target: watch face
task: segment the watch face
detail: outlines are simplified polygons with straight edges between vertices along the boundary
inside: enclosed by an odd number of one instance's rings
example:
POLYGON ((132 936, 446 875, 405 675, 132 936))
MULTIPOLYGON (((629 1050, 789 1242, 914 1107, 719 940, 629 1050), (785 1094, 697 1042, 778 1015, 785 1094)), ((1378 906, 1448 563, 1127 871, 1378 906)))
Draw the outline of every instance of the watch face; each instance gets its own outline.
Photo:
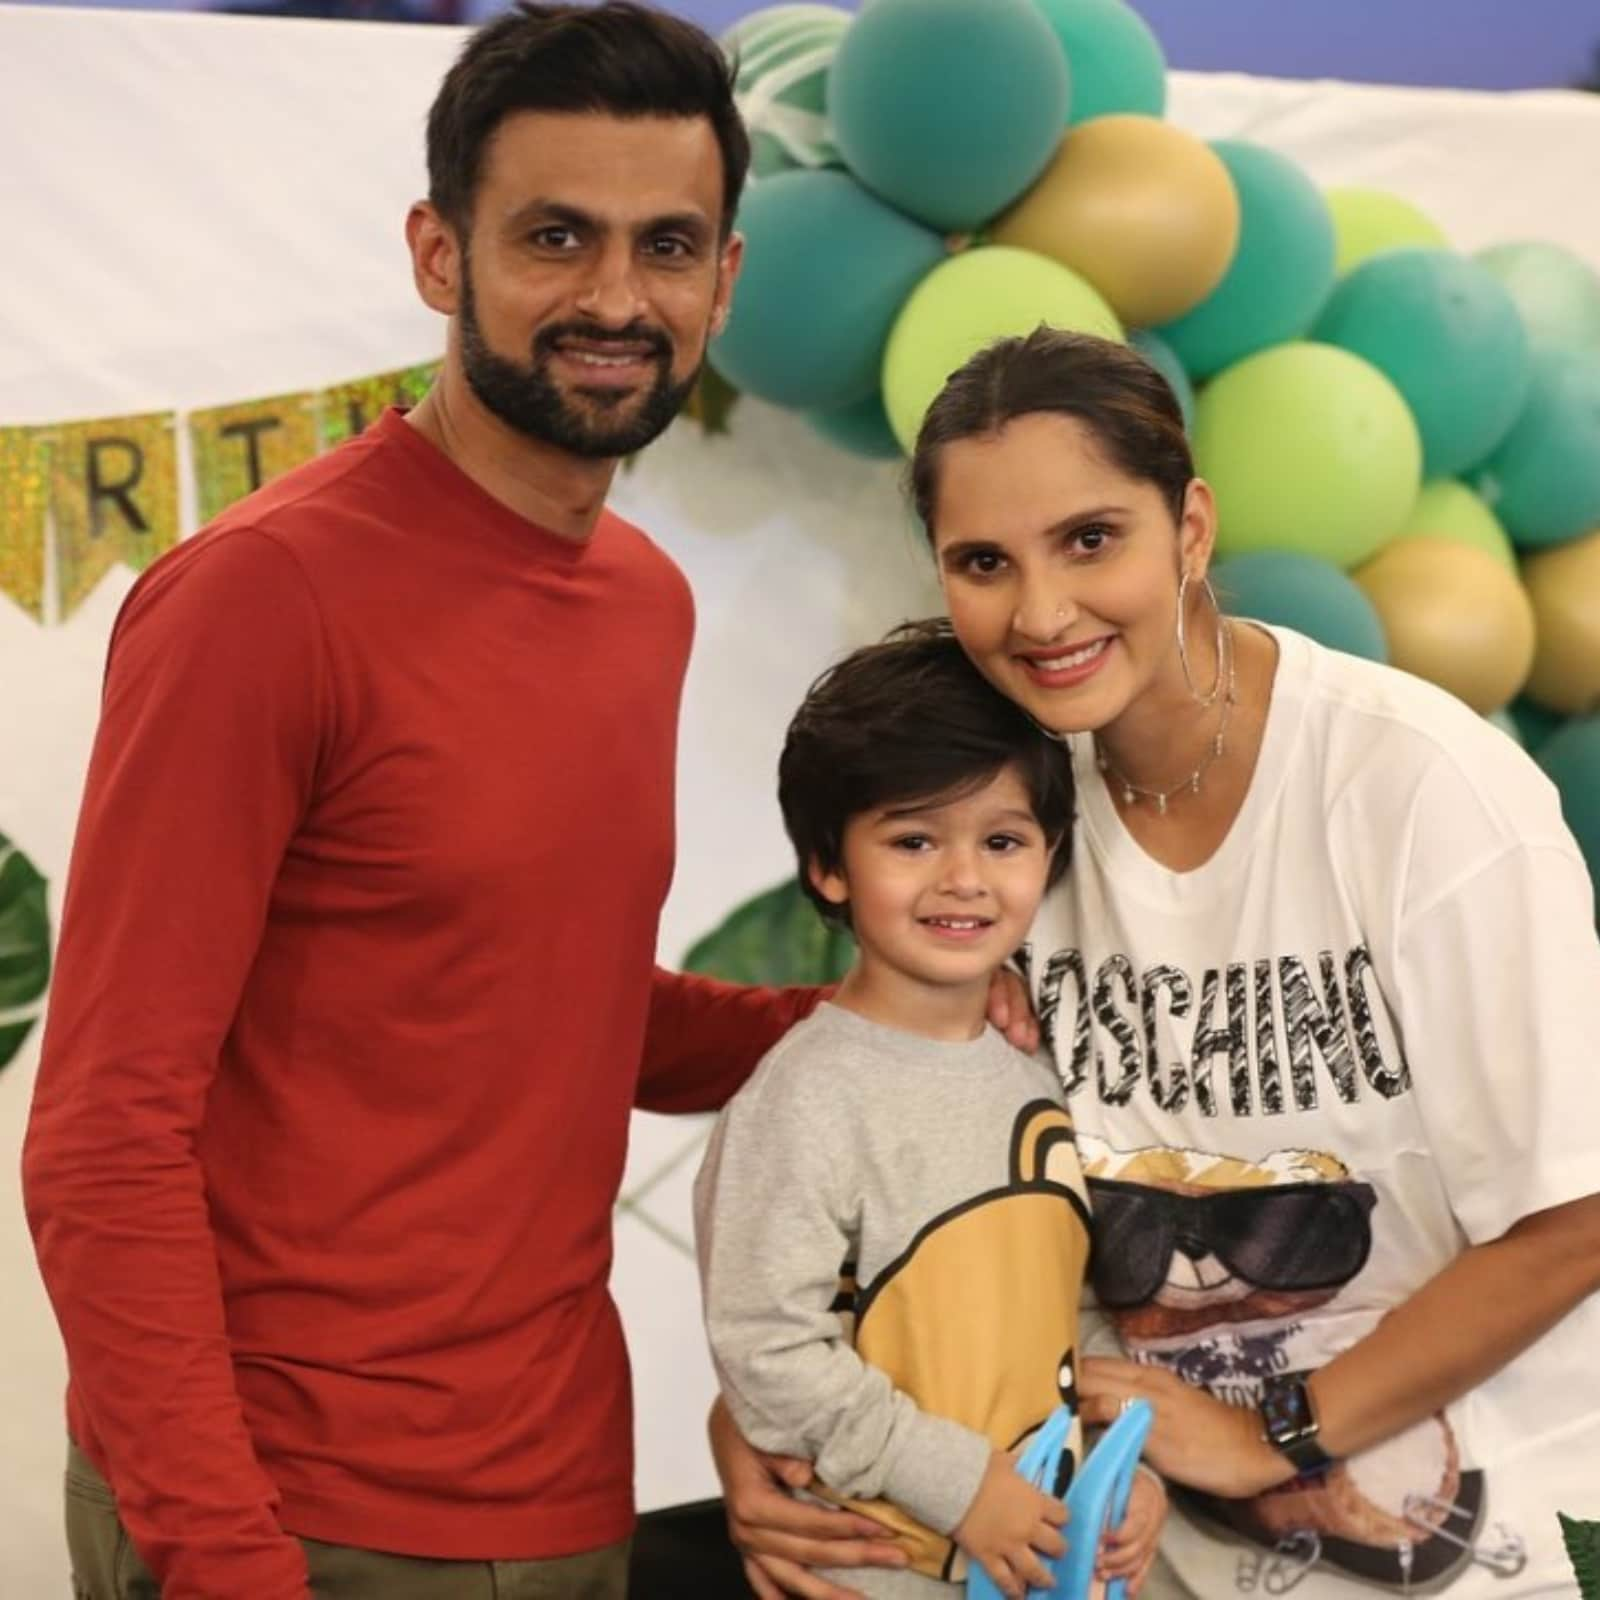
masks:
POLYGON ((1290 1443, 1303 1436, 1316 1433, 1316 1425, 1304 1383, 1299 1379, 1274 1378, 1267 1382, 1261 1401, 1260 1408, 1268 1439, 1276 1445, 1290 1443))

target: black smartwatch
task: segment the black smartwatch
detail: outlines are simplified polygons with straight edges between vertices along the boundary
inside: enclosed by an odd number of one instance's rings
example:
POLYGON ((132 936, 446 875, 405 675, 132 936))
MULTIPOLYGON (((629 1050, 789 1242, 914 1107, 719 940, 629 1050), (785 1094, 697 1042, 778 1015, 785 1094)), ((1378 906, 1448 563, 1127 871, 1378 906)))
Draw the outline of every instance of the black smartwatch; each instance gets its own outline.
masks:
POLYGON ((1265 1381, 1259 1407, 1264 1439, 1275 1448, 1303 1475, 1321 1473, 1336 1464, 1335 1458, 1327 1454, 1317 1442, 1319 1425, 1304 1376, 1269 1376, 1265 1381))

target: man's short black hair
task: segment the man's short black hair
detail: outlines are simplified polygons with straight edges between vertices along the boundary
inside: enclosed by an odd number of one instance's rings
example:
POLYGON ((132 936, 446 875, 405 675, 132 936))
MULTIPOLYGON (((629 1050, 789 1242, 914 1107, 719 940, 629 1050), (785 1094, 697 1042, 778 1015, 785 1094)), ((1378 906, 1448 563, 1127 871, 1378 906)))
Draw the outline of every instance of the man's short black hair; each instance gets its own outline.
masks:
POLYGON ((520 2, 473 33, 444 79, 429 113, 427 128, 429 198, 436 210, 461 234, 468 233, 486 146, 503 120, 516 112, 594 112, 623 117, 704 117, 710 122, 721 153, 724 182, 722 232, 730 231, 751 158, 748 136, 733 97, 734 70, 714 40, 692 23, 630 0, 607 0, 601 5, 520 2))
POLYGON ((1053 853, 1047 884, 1056 884, 1068 867, 1074 792, 1069 754, 1021 709, 984 679, 968 660, 945 618, 902 624, 882 642, 854 651, 815 680, 790 725, 779 763, 779 799, 785 825, 799 860, 801 885, 825 918, 848 923, 848 908, 827 902, 811 882, 811 867, 828 874, 841 870, 845 828, 852 817, 896 805, 950 802, 981 787, 1009 766, 1019 772, 1035 816, 1053 853))

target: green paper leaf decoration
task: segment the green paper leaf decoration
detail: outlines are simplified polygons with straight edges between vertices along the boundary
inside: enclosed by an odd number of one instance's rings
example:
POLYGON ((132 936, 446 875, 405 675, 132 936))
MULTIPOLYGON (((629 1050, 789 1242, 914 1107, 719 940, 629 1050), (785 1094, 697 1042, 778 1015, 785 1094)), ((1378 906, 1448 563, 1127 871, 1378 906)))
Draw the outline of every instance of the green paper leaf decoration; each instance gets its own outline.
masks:
POLYGON ((855 944, 846 928, 825 922, 794 878, 741 904, 714 930, 693 944, 683 962, 684 970, 735 982, 764 985, 829 985, 840 980, 854 960, 855 944))
MULTIPOLYGON (((730 416, 742 393, 707 364, 703 369, 681 412, 681 417, 690 420, 707 436, 730 434, 730 416)), ((630 474, 639 460, 639 452, 621 458, 621 471, 630 474)))
POLYGON ((37 1004, 48 986, 51 963, 51 942, 46 880, 6 837, 0 833, 0 1069, 9 1064, 36 1023, 41 1006, 37 1004))
POLYGON ((696 421, 707 435, 713 436, 726 434, 730 432, 729 418, 740 397, 740 391, 708 363, 702 370, 698 383, 686 403, 683 414, 696 421))
POLYGON ((20 1050, 21 1046, 33 1029, 36 1019, 30 1018, 23 1022, 0 1025, 0 1069, 8 1064, 20 1050))
POLYGON ((1580 1521, 1558 1513, 1564 1541, 1576 1575, 1582 1600, 1600 1600, 1600 1521, 1580 1521))

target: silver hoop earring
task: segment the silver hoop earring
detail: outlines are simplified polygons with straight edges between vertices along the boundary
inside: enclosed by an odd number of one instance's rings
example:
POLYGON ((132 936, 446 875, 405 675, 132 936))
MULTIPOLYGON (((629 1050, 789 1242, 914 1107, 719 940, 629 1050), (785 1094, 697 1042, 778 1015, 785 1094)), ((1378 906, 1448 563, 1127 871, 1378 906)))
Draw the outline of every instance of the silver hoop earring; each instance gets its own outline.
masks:
POLYGON ((1207 577, 1199 581, 1212 606, 1216 621, 1216 677, 1208 693, 1202 693, 1197 687, 1189 659, 1186 636, 1186 607, 1191 575, 1186 568, 1181 574, 1177 607, 1176 644, 1182 673, 1189 692, 1203 709, 1215 704, 1222 692, 1226 678, 1228 639, 1226 621, 1214 590, 1207 577))

